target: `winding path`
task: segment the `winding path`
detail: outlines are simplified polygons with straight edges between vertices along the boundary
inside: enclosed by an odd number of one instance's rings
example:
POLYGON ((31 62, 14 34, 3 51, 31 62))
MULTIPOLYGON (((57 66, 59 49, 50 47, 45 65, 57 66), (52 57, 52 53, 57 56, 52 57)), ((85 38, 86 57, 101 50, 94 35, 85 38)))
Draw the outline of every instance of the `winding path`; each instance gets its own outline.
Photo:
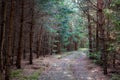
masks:
POLYGON ((74 51, 74 52, 71 53, 73 54, 70 54, 60 59, 59 59, 52 57, 49 62, 49 65, 52 67, 47 71, 46 71, 43 73, 41 75, 39 79, 40 80, 108 80, 110 79, 106 79, 108 78, 102 74, 102 72, 101 68, 91 63, 91 62, 87 57, 85 53, 83 52, 74 51))

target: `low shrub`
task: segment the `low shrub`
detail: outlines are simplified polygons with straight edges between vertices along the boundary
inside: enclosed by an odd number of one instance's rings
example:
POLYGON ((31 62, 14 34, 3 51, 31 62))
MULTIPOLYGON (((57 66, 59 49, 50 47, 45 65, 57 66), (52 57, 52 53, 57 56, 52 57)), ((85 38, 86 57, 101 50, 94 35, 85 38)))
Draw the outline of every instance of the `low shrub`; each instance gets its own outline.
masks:
POLYGON ((95 52, 97 53, 89 53, 88 56, 91 60, 92 59, 95 64, 102 65, 101 54, 100 52, 95 52))

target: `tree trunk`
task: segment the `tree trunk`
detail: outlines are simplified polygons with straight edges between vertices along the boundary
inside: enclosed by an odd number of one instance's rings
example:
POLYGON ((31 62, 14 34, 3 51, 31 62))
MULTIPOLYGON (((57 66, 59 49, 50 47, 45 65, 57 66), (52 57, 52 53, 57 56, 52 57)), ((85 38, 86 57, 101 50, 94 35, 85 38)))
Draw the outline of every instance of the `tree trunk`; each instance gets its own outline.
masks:
POLYGON ((102 57, 103 61, 103 66, 104 74, 107 74, 107 54, 106 49, 107 49, 105 37, 105 31, 104 24, 105 20, 103 11, 104 7, 104 1, 102 0, 97 0, 97 5, 98 19, 98 25, 100 29, 100 38, 101 50, 103 58, 102 57))
POLYGON ((16 66, 19 70, 21 67, 21 57, 23 52, 22 51, 22 45, 23 33, 22 35, 23 31, 23 29, 24 23, 23 25, 24 21, 24 0, 21 0, 21 16, 20 29, 19 40, 18 51, 16 63, 16 66))
POLYGON ((13 38, 12 34, 13 36, 13 23, 14 9, 14 0, 11 0, 11 4, 10 17, 10 21, 9 26, 10 24, 9 28, 8 41, 8 47, 7 56, 6 60, 7 58, 6 63, 5 76, 5 80, 10 80, 10 69, 11 63, 10 65, 11 61, 12 47, 12 42, 13 38))
POLYGON ((116 68, 116 52, 114 52, 113 55, 113 68, 116 68))
POLYGON ((98 20, 99 22, 98 15, 98 10, 96 16, 97 16, 97 20, 96 31, 96 52, 99 52, 99 24, 98 20))
POLYGON ((33 57, 32 48, 33 36, 33 14, 32 12, 32 17, 30 29, 30 55, 29 60, 29 64, 30 64, 34 63, 32 61, 33 57))
POLYGON ((33 32, 34 20, 34 0, 32 1, 33 3, 32 2, 31 13, 31 20, 30 33, 30 53, 29 64, 33 64, 33 55, 32 50, 33 38, 33 32))
MULTIPOLYGON (((90 14, 88 9, 88 15, 87 14, 88 20, 88 29, 89 41, 89 52, 92 53, 92 31, 90 19, 90 15, 89 14, 90 14)), ((88 6, 89 8, 89 5, 88 6)))
POLYGON ((78 43, 76 42, 74 42, 75 45, 74 50, 78 50, 78 43))
POLYGON ((23 47, 24 45, 23 54, 23 59, 26 59, 26 38, 24 38, 24 42, 23 47))
POLYGON ((39 35, 37 35, 38 39, 37 37, 36 48, 36 58, 39 58, 39 35))
POLYGON ((2 77, 3 67, 4 63, 3 65, 3 49, 5 41, 6 36, 5 38, 6 28, 6 23, 7 9, 7 1, 6 0, 2 0, 2 7, 1 11, 2 9, 2 14, 1 19, 2 17, 1 28, 1 35, 0 48, 0 75, 2 80, 3 78, 2 77))

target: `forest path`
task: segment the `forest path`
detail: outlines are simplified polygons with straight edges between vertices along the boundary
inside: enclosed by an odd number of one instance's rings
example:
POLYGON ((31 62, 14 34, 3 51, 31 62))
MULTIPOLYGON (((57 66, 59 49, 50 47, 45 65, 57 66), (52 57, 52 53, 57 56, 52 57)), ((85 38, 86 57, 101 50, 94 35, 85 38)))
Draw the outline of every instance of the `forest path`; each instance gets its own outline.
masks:
POLYGON ((45 71, 46 72, 42 73, 39 79, 40 80, 108 80, 107 77, 102 74, 102 72, 101 68, 97 66, 92 63, 91 64, 91 60, 89 60, 85 53, 81 51, 73 51, 72 54, 70 54, 66 56, 59 59, 52 56, 52 57, 47 59, 46 62, 48 62, 50 66, 50 69, 45 71))

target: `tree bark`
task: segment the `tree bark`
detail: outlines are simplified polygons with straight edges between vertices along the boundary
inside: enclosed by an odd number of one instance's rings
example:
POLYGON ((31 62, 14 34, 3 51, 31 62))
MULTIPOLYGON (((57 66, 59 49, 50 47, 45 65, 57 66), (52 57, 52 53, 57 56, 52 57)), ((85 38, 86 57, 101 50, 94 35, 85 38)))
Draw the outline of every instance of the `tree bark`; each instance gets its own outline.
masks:
POLYGON ((8 38, 8 47, 7 56, 6 60, 7 58, 6 63, 5 76, 5 80, 10 80, 10 71, 11 61, 12 49, 12 45, 13 35, 12 37, 13 33, 13 23, 14 9, 14 0, 11 0, 11 4, 10 17, 9 29, 8 38))
POLYGON ((1 15, 2 20, 1 25, 1 35, 0 48, 0 71, 1 79, 3 79, 2 75, 4 63, 3 65, 3 49, 5 41, 6 36, 5 38, 6 28, 6 23, 7 9, 7 1, 6 0, 2 0, 2 8, 1 6, 2 10, 1 8, 2 12, 2 17, 1 15))
POLYGON ((96 31, 96 52, 99 52, 99 24, 98 20, 99 22, 98 15, 98 10, 96 16, 97 16, 97 20, 96 31))
POLYGON ((34 20, 34 0, 32 0, 31 15, 31 20, 30 33, 30 53, 29 64, 33 64, 33 55, 32 50, 33 38, 33 32, 34 20))
POLYGON ((23 31, 23 29, 24 23, 23 25, 24 21, 24 0, 21 0, 21 16, 20 29, 19 40, 18 51, 16 63, 16 66, 19 70, 21 67, 21 57, 23 52, 22 49, 22 45, 23 33, 22 35, 23 31))
MULTIPOLYGON (((92 53, 92 30, 91 25, 90 14, 89 16, 90 12, 88 7, 88 16, 87 14, 88 20, 88 29, 89 41, 89 52, 92 53)), ((89 4, 88 2, 88 6, 89 8, 89 4)))
POLYGON ((104 26, 105 20, 103 11, 104 7, 104 1, 102 0, 97 0, 97 5, 98 19, 98 25, 100 29, 100 40, 101 48, 103 63, 103 68, 104 74, 107 74, 107 54, 106 49, 107 49, 105 37, 105 27, 104 26))
POLYGON ((32 12, 32 17, 30 29, 30 55, 29 60, 29 64, 30 64, 34 63, 32 61, 33 57, 32 48, 33 36, 33 14, 32 12))

